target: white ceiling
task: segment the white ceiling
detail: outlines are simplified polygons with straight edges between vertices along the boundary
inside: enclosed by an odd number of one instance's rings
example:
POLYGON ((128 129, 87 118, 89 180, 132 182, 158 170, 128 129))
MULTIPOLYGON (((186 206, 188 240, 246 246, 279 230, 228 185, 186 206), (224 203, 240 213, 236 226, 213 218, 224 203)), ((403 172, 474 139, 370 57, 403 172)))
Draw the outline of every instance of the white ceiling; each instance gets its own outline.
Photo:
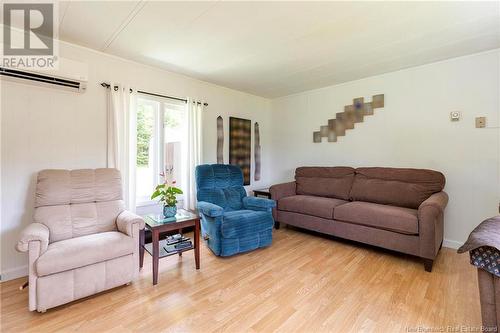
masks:
POLYGON ((500 2, 221 2, 105 1, 60 2, 60 39, 119 56, 184 74, 203 80, 266 97, 277 97, 431 62, 500 47, 500 2))

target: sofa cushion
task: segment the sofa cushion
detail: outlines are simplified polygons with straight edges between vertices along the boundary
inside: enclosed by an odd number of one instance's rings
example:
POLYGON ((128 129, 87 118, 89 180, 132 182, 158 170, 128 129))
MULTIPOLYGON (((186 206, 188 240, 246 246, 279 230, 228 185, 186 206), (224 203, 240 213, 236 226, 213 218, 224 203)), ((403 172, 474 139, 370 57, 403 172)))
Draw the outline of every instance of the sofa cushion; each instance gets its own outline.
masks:
POLYGON ((51 243, 46 251, 37 259, 36 264, 37 276, 43 276, 48 275, 81 267, 101 262, 133 253, 136 243, 133 238, 116 231, 111 231, 62 240, 57 242, 51 243))
POLYGON ((309 215, 320 217, 328 219, 333 219, 334 213, 334 208, 341 205, 348 203, 348 201, 339 199, 302 195, 292 196, 283 198, 278 201, 278 209, 280 210, 299 213, 309 215))
POLYGON ((418 225, 417 210, 407 208, 357 201, 355 202, 351 202, 340 206, 335 209, 334 214, 335 220, 365 225, 380 229, 384 229, 406 234, 418 234, 418 225))
POLYGON ((38 173, 37 180, 35 202, 35 207, 87 203, 123 200, 120 172, 116 169, 108 168, 102 168, 100 169, 88 169, 66 170, 53 169, 43 170, 38 173))
POLYGON ((221 228, 222 235, 226 238, 241 238, 256 234, 267 229, 272 229, 274 223, 271 212, 267 211, 241 210, 237 210, 233 211, 228 211, 224 213, 221 228))
POLYGON ((296 193, 300 195, 310 195, 348 200, 355 173, 354 169, 350 167, 301 167, 296 169, 295 175, 296 183, 296 193))
POLYGON ((95 233, 116 230, 116 218, 124 209, 120 172, 116 169, 108 168, 88 169, 66 170, 51 169, 40 171, 37 177, 34 218, 35 222, 44 224, 50 229, 50 242, 54 242, 95 233))
POLYGON ((437 171, 421 169, 385 168, 376 167, 372 168, 357 168, 355 177, 350 196, 352 201, 362 201, 417 209, 419 205, 433 194, 443 190, 445 183, 445 178, 443 174, 437 171))
POLYGON ((97 202, 88 203, 48 206, 44 206, 36 208, 34 214, 34 222, 41 223, 47 226, 50 231, 50 243, 55 242, 71 238, 94 234, 97 233, 117 230, 116 221, 117 216, 124 210, 124 204, 122 200, 97 202))

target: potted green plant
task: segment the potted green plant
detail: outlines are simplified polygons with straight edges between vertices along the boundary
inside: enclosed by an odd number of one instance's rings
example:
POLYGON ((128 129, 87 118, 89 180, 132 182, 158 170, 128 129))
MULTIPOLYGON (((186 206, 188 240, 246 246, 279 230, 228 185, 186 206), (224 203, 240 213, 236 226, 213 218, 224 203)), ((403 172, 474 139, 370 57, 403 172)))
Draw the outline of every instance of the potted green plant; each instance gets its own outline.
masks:
MULTIPOLYGON (((159 198, 159 202, 163 204, 163 215, 167 218, 175 216, 177 212, 177 195, 183 194, 182 190, 174 186, 169 185, 168 183, 164 183, 157 186, 155 190, 151 196, 151 199, 159 198)), ((175 184, 175 180, 172 184, 173 185, 175 184)))

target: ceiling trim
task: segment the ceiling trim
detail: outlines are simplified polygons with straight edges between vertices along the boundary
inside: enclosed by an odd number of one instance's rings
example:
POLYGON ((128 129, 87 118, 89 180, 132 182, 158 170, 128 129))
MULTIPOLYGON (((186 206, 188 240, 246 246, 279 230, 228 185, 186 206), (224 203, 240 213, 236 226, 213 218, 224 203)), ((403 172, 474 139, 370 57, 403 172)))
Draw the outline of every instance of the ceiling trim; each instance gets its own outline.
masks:
POLYGON ((112 35, 108 39, 100 50, 105 51, 113 42, 120 34, 132 21, 136 16, 137 14, 141 12, 141 11, 147 3, 147 0, 139 0, 135 7, 132 10, 112 35))

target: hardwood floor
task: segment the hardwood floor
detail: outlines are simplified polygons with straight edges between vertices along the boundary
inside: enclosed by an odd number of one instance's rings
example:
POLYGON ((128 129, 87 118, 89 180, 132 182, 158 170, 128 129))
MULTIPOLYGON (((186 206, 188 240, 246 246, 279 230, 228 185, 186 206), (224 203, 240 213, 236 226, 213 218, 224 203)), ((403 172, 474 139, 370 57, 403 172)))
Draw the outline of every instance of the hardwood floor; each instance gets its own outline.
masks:
POLYGON ((17 290, 24 278, 1 283, 1 332, 39 332, 62 331, 97 332, 150 332, 165 331, 188 332, 295 332, 346 331, 408 332, 419 327, 437 329, 448 326, 480 326, 480 310, 478 298, 476 270, 468 263, 468 255, 457 255, 455 250, 443 248, 431 273, 424 272, 422 262, 415 258, 358 244, 310 234, 287 228, 275 231, 273 246, 230 258, 215 257, 203 243, 201 257, 201 269, 196 272, 192 250, 181 257, 174 256, 160 260, 159 285, 152 286, 151 257, 146 254, 144 267, 139 280, 129 286, 125 286, 53 309, 44 314, 28 311, 27 291, 17 290))

